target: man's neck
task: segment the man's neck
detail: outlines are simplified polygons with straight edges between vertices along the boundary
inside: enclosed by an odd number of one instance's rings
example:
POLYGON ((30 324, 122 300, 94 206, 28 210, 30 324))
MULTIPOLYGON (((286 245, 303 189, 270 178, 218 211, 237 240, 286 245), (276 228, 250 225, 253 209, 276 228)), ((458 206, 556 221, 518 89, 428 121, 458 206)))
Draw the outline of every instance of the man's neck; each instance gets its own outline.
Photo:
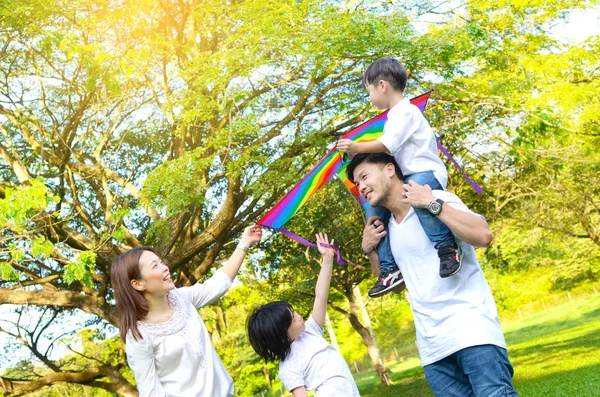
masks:
POLYGON ((399 223, 402 221, 410 209, 410 205, 402 201, 404 198, 403 194, 404 189, 402 188, 403 182, 397 182, 399 183, 394 183, 392 187, 387 196, 388 198, 384 204, 384 205, 394 216, 395 221, 399 223))

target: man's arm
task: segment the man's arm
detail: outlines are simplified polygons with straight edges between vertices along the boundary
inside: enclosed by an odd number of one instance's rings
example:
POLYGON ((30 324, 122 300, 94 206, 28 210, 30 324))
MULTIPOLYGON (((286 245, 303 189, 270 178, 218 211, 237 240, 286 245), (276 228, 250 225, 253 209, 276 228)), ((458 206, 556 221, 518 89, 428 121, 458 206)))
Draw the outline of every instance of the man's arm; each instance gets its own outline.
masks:
MULTIPOLYGON (((441 212, 438 217, 455 235, 468 244, 478 247, 487 247, 491 242, 492 238, 492 234, 486 221, 481 216, 471 213, 459 210, 444 202, 441 212)), ((411 181, 403 186, 406 191, 405 197, 403 201, 417 208, 426 208, 431 202, 436 200, 432 193, 431 188, 427 185, 423 186, 411 181)))
POLYGON ((363 232, 363 237, 361 245, 362 252, 367 255, 372 268, 373 273, 378 277, 380 274, 380 263, 378 258, 378 254, 376 249, 379 242, 386 234, 385 228, 383 223, 378 216, 373 216, 368 219, 363 232))

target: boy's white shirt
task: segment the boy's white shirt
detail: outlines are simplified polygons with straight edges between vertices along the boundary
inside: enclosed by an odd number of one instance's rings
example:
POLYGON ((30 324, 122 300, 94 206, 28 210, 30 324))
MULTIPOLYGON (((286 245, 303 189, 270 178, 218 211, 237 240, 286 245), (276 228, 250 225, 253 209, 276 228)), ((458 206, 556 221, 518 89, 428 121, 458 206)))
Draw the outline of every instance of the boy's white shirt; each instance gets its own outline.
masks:
POLYGON ((410 103, 409 99, 405 98, 389 110, 383 133, 379 140, 395 158, 404 176, 411 175, 420 172, 432 171, 445 190, 448 178, 446 167, 438 156, 438 150, 435 137, 428 122, 424 117, 418 107, 410 103))
POLYGON ((290 354, 279 364, 279 377, 286 388, 290 391, 298 387, 304 387, 308 390, 317 390, 315 397, 360 397, 359 393, 349 368, 341 354, 322 337, 323 329, 313 320, 312 314, 305 323, 305 329, 291 345, 290 354))

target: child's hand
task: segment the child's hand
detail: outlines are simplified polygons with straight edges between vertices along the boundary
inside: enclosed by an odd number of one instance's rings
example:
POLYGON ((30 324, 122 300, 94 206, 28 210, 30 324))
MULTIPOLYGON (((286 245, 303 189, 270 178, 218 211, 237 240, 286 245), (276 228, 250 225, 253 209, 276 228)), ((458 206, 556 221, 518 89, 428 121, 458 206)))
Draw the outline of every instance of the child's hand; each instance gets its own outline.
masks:
POLYGON ((358 149, 358 144, 355 142, 351 140, 347 139, 340 139, 337 144, 337 149, 342 152, 350 154, 356 153, 358 149))
POLYGON ((332 245, 334 244, 334 240, 329 241, 328 238, 327 234, 319 233, 316 235, 317 243, 317 247, 319 251, 323 256, 324 257, 333 258, 336 253, 336 251, 332 248, 323 246, 320 244, 327 244, 332 245))
POLYGON ((257 242, 261 240, 262 236, 262 230, 260 226, 256 224, 246 227, 240 240, 240 243, 248 247, 257 242))

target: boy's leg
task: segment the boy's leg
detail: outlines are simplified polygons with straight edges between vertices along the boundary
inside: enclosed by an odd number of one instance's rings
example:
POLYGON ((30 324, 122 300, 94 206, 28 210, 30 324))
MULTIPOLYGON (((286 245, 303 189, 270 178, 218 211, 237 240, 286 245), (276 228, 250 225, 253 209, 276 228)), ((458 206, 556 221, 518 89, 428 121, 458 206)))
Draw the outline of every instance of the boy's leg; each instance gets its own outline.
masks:
POLYGON ((432 364, 424 366, 424 370, 427 381, 435 395, 439 397, 475 397, 473 389, 468 378, 459 366, 457 360, 457 353, 455 353, 432 364))
MULTIPOLYGON (((387 233, 378 244, 377 249, 380 265, 380 275, 375 285, 369 290, 368 295, 371 297, 381 296, 399 287, 404 286, 404 282, 403 277, 395 262, 390 245, 389 235, 387 233)), ((379 206, 370 206, 367 211, 367 219, 373 216, 379 216, 385 227, 386 231, 388 230, 388 224, 390 216, 390 212, 386 208, 379 206)))
POLYGON ((493 345, 483 345, 479 346, 475 346, 460 350, 457 354, 457 360, 459 365, 468 378, 476 397, 483 396, 513 397, 518 396, 512 384, 512 378, 514 371, 508 357, 506 349, 493 345))
MULTIPOLYGON (((424 208, 413 208, 425 232, 438 251, 438 255, 440 258, 440 277, 445 278, 454 275, 460 270, 461 264, 460 254, 453 234, 449 228, 441 221, 424 208)), ((427 184, 434 190, 443 190, 443 188, 437 180, 432 172, 423 172, 406 176, 406 182, 413 181, 421 185, 427 184)))

